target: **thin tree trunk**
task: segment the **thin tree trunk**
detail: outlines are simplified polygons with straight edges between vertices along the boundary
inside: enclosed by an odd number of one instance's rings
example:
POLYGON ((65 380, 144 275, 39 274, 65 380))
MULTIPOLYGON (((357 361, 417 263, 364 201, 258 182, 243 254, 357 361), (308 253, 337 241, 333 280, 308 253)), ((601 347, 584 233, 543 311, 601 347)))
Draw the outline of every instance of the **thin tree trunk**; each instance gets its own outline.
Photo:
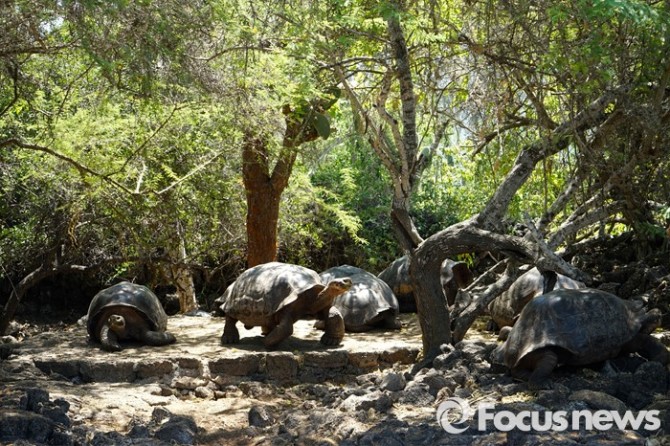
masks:
POLYGON ((172 248, 171 259, 177 261, 170 266, 173 284, 175 285, 180 306, 180 313, 188 313, 198 308, 193 278, 190 269, 185 266, 187 258, 186 246, 184 236, 184 230, 181 222, 177 221, 176 226, 177 246, 172 248))

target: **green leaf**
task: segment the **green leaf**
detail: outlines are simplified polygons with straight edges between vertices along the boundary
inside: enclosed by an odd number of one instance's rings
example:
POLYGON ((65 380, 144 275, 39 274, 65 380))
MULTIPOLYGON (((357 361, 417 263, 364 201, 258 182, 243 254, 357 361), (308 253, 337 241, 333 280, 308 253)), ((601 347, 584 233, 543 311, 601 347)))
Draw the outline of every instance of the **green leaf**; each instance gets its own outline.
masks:
POLYGON ((326 115, 319 113, 315 113, 312 119, 312 124, 314 128, 315 128, 317 132, 322 138, 326 139, 330 136, 331 130, 329 119, 326 115))

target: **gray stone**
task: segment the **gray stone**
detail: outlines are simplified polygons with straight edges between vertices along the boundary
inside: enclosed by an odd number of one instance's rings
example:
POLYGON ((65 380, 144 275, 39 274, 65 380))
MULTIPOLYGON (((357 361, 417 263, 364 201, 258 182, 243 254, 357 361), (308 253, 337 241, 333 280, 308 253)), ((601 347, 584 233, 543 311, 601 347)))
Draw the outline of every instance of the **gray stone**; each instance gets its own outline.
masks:
POLYGON ((170 444, 191 445, 196 444, 197 427, 193 421, 184 417, 176 417, 159 427, 154 434, 155 438, 170 444))
POLYGON ((393 347, 388 350, 383 351, 380 355, 380 360, 387 363, 393 364, 397 363, 406 364, 411 364, 415 362, 419 352, 419 348, 399 347, 393 347))
POLYGON ((613 410, 623 414, 629 408, 619 399, 605 393, 586 389, 584 389, 571 393, 568 398, 571 401, 584 401, 592 408, 598 410, 602 409, 605 410, 613 410))
POLYGON ((200 359, 191 357, 180 357, 177 362, 179 369, 179 373, 183 376, 194 376, 192 377, 202 376, 204 372, 204 364, 200 359))
POLYGON ((668 369, 662 364, 655 361, 648 361, 641 364, 634 373, 634 379, 649 392, 656 393, 666 393, 668 390, 668 369))
POLYGON ((238 388, 242 391, 244 395, 256 399, 269 399, 276 396, 276 389, 271 385, 265 384, 255 381, 244 381, 238 384, 238 388))
POLYGON ((297 377, 298 367, 298 362, 294 355, 290 353, 280 352, 274 352, 268 354, 266 357, 265 370, 269 378, 279 380, 279 381, 292 380, 297 377))
POLYGON ((381 377, 376 373, 369 373, 365 374, 356 376, 355 380, 357 385, 362 386, 373 386, 379 381, 381 377))
POLYGON ((134 369, 134 363, 129 361, 112 360, 107 362, 85 361, 81 363, 80 371, 82 378, 85 382, 133 382, 136 377, 134 369))
POLYGON ((109 432, 96 432, 93 437, 90 441, 90 446, 114 446, 127 445, 129 442, 123 435, 114 431, 109 432))
POLYGON ((34 412, 38 412, 39 408, 44 404, 49 402, 49 395, 48 391, 38 388, 30 388, 25 390, 25 394, 20 398, 19 407, 20 409, 34 412))
POLYGON ((406 386, 406 380, 402 374, 398 373, 391 372, 384 375, 380 384, 380 389, 394 392, 403 390, 406 386))
POLYGON ((401 393, 397 401, 403 404, 408 404, 425 407, 433 404, 435 397, 430 392, 430 387, 426 384, 411 381, 401 393))
POLYGON ((481 360, 487 358, 491 351, 495 348, 495 344, 482 342, 483 341, 463 340, 456 345, 456 349, 461 351, 465 357, 470 361, 476 361, 481 360))
POLYGON ((71 422, 65 410, 61 407, 52 403, 51 404, 47 404, 40 408, 38 413, 55 422, 65 427, 70 427, 71 422))
POLYGON ((223 374, 237 376, 248 376, 259 372, 262 355, 245 355, 245 356, 234 358, 221 358, 209 361, 209 369, 212 374, 223 374))
POLYGON ((571 437, 575 437, 575 435, 571 433, 563 434, 559 433, 545 434, 525 433, 525 432, 512 431, 507 433, 507 440, 506 442, 507 446, 542 446, 550 443, 553 446, 576 446, 579 444, 571 437))
POLYGON ((176 378, 172 381, 172 386, 177 389, 182 390, 195 390, 196 388, 206 386, 208 382, 206 379, 200 378, 196 378, 188 376, 184 376, 176 378))
POLYGON ((53 374, 58 374, 70 379, 74 378, 79 376, 81 366, 80 361, 60 361, 49 359, 35 359, 34 363, 37 368, 43 372, 50 375, 53 374))
POLYGON ((342 411, 351 412, 366 411, 370 409, 373 409, 381 413, 388 411, 392 406, 393 403, 391 399, 387 394, 380 391, 375 391, 361 395, 352 394, 347 397, 342 402, 339 407, 342 411))
POLYGON ((379 356, 377 353, 369 352, 348 352, 348 362, 354 367, 364 370, 368 370, 373 369, 379 367, 379 356))
POLYGON ((256 405, 251 407, 249 411, 248 416, 249 425, 251 426, 263 428, 270 426, 274 424, 274 420, 265 407, 256 405))
POLYGON ((29 440, 38 443, 45 443, 50 437, 54 430, 55 423, 47 417, 28 411, 14 410, 9 410, 0 408, 0 442, 9 442, 19 440, 29 440))
POLYGON ((141 379, 152 377, 158 377, 173 373, 175 366, 170 360, 146 360, 138 362, 134 366, 134 370, 140 380, 141 379))
POLYGON ((159 424, 166 420, 168 420, 172 415, 169 410, 163 407, 157 407, 153 409, 151 418, 155 422, 159 424))
POLYGON ((149 438, 151 434, 150 429, 146 425, 140 424, 133 424, 127 435, 131 438, 136 439, 142 439, 149 438))
POLYGON ((347 366, 348 362, 348 355, 346 351, 336 351, 320 352, 305 352, 303 356, 304 366, 308 366, 320 368, 343 368, 347 366))
POLYGON ((418 383, 423 383, 428 385, 431 395, 436 396, 439 391, 440 390, 445 387, 449 387, 453 391, 458 385, 454 379, 446 377, 438 372, 434 369, 429 369, 425 372, 420 374, 415 377, 415 381, 418 383))
POLYGON ((433 361, 433 368, 440 370, 445 370, 452 369, 456 363, 464 358, 464 353, 460 350, 454 350, 450 352, 438 355, 433 361))
POLYGON ((552 410, 560 409, 564 404, 567 398, 570 393, 570 389, 563 385, 554 382, 553 388, 550 390, 539 390, 537 393, 537 403, 552 410))
POLYGON ((204 399, 213 399, 214 397, 214 391, 211 389, 205 386, 200 386, 196 388, 194 392, 196 397, 204 399))

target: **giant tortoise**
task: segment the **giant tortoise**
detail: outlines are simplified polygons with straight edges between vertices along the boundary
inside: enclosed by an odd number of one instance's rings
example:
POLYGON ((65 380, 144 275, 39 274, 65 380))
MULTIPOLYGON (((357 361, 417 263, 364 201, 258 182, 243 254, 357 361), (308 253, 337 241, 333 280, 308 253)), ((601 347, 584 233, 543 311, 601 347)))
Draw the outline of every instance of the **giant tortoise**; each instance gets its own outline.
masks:
POLYGON ((247 269, 236 279, 216 301, 225 317, 225 325, 221 340, 222 344, 237 343, 241 338, 235 324, 240 320, 246 327, 261 326, 266 348, 272 348, 292 334, 294 322, 300 319, 318 319, 324 321, 325 331, 320 342, 329 346, 340 344, 344 336, 344 322, 338 310, 332 306, 335 298, 349 289, 352 283, 349 278, 333 279, 325 285, 315 271, 298 265, 276 262, 270 262, 247 269))
POLYGON ((583 283, 572 279, 566 276, 550 271, 544 274, 534 267, 517 278, 507 291, 504 292, 489 304, 489 312, 493 322, 490 327, 494 331, 506 326, 512 326, 515 322, 522 310, 530 300, 544 293, 557 289, 577 289, 586 287, 583 283))
MULTIPOLYGON (((409 273, 409 264, 407 255, 397 259, 379 274, 378 277, 388 284, 391 288, 399 303, 399 311, 402 313, 417 312, 417 309, 413 291, 413 287, 409 273)), ((440 280, 444 291, 445 296, 449 305, 454 305, 458 290, 466 287, 472 282, 474 278, 472 273, 465 262, 455 261, 449 259, 445 259, 441 266, 440 280)))
POLYGON ((353 286, 347 291, 336 298, 334 304, 343 316, 346 330, 352 332, 364 332, 375 328, 400 329, 401 324, 398 318, 398 302, 391 288, 382 280, 370 273, 362 269, 348 265, 343 265, 328 269, 320 274, 321 279, 325 283, 338 278, 350 278, 353 286))
POLYGON ((176 339, 171 333, 166 332, 167 324, 167 316, 156 295, 144 286, 124 281, 103 290, 96 294, 90 304, 87 317, 87 329, 91 339, 101 344, 103 349, 110 351, 118 351, 122 349, 119 341, 134 340, 148 345, 159 346, 175 343, 176 339))
POLYGON ((559 289, 532 299, 522 311, 515 325, 501 330, 501 338, 506 340, 493 351, 492 362, 507 365, 513 376, 536 386, 544 384, 554 368, 560 365, 586 365, 600 362, 622 354, 636 352, 645 358, 667 364, 669 357, 666 347, 650 334, 660 323, 660 312, 656 309, 646 312, 642 302, 624 300, 603 290, 585 289, 559 289))

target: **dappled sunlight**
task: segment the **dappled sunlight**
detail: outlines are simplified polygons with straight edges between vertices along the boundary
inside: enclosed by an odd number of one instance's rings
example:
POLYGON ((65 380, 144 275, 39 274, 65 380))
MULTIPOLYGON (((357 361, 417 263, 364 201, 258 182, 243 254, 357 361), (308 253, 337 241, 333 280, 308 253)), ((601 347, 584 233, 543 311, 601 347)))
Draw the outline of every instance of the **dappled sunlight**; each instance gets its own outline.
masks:
MULTIPOLYGON (((269 352, 264 345, 260 327, 245 329, 239 321, 237 325, 241 339, 237 344, 221 345, 220 340, 225 323, 223 317, 195 317, 178 315, 169 318, 168 330, 178 338, 175 344, 154 347, 131 342, 123 343, 123 351, 110 353, 102 350, 99 345, 89 340, 85 327, 78 325, 68 326, 65 330, 42 333, 27 339, 21 343, 20 350, 23 356, 40 360, 80 362, 85 361, 101 362, 169 360, 176 361, 182 358, 194 358, 206 360, 241 357, 252 354, 264 354, 269 352)), ((288 352, 298 355, 304 352, 320 352, 379 353, 396 349, 420 349, 422 345, 421 331, 417 314, 400 314, 401 330, 375 329, 367 332, 353 333, 347 332, 340 346, 324 346, 319 341, 324 332, 314 328, 314 320, 301 320, 295 323, 293 335, 280 343, 272 352, 288 352)), ((495 343, 495 335, 484 330, 486 318, 478 318, 465 337, 495 343)))

